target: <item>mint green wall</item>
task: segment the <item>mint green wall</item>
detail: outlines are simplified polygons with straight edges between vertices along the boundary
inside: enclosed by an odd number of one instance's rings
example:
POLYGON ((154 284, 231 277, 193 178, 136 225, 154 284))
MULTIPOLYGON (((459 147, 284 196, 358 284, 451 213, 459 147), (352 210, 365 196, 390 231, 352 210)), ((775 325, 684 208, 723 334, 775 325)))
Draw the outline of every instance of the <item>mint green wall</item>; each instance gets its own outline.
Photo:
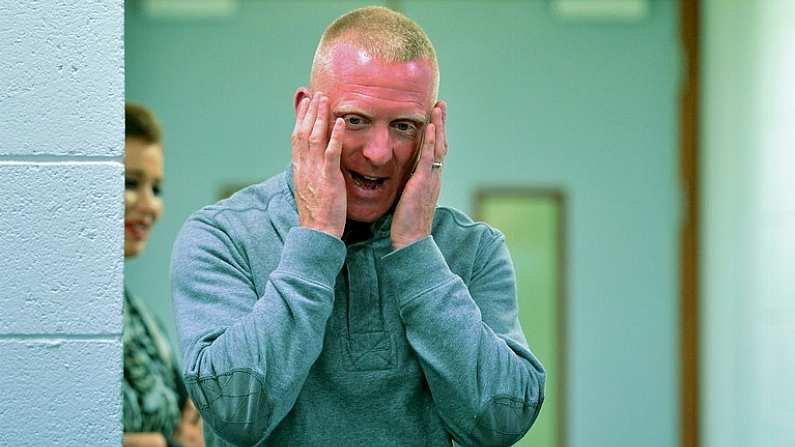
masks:
POLYGON ((550 195, 535 194, 509 195, 490 193, 483 197, 477 207, 477 218, 497 227, 505 235, 505 243, 510 251, 518 284, 517 289, 517 303, 519 320, 526 338, 535 355, 542 359, 547 375, 543 408, 544 416, 537 419, 531 431, 515 444, 519 447, 558 446, 558 437, 563 426, 559 420, 560 405, 565 396, 565 390, 559 385, 564 372, 559 357, 565 347, 559 333, 562 316, 558 311, 565 300, 559 301, 559 280, 564 276, 559 267, 559 251, 563 242, 560 232, 563 202, 550 195))
POLYGON ((795 366, 795 274, 795 177, 791 174, 795 161, 795 85, 795 53, 791 44, 795 41, 795 1, 748 2, 741 0, 705 0, 703 7, 701 43, 703 50, 701 130, 702 152, 701 175, 702 180, 701 301, 702 311, 701 366, 702 440, 703 447, 795 446, 795 388, 791 377, 795 366))
MULTIPOLYGON (((676 2, 650 1, 650 16, 638 23, 568 23, 554 16, 547 1, 401 1, 402 10, 422 24, 437 46, 442 73, 440 95, 449 102, 450 152, 446 162, 441 203, 470 211, 473 194, 479 186, 514 185, 561 188, 567 194, 568 270, 568 437, 570 446, 675 446, 678 438, 678 335, 676 267, 678 211, 676 103, 678 98, 679 56, 676 2)), ((306 79, 316 39, 331 18, 363 3, 310 1, 243 1, 239 13, 227 19, 195 21, 157 21, 144 17, 131 1, 126 10, 127 97, 151 105, 166 126, 166 212, 144 256, 127 264, 127 284, 170 319, 167 275, 170 246, 178 228, 190 212, 215 200, 225 183, 263 179, 283 169, 289 162, 289 136, 292 126, 292 94, 306 79)))

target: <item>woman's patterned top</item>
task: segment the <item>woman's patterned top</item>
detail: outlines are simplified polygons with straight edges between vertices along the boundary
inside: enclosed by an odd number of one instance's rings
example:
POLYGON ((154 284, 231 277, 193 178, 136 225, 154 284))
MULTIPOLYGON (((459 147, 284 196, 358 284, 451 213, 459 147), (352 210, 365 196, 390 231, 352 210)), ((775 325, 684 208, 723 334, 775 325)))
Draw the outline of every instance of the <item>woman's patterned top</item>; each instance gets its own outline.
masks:
POLYGON ((161 432, 169 439, 180 418, 180 411, 184 404, 187 394, 172 350, 162 328, 143 302, 125 290, 123 338, 124 361, 123 400, 123 432, 161 432))

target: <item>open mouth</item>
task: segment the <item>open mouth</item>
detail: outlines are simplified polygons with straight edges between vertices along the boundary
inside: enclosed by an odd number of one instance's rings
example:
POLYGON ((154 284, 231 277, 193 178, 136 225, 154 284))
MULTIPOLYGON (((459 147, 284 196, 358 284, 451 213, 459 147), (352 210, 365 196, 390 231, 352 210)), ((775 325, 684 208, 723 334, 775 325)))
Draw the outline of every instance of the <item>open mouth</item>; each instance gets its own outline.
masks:
POLYGON ((364 175, 353 171, 349 170, 350 176, 355 185, 361 188, 373 190, 378 188, 383 185, 383 184, 388 177, 376 177, 364 175))

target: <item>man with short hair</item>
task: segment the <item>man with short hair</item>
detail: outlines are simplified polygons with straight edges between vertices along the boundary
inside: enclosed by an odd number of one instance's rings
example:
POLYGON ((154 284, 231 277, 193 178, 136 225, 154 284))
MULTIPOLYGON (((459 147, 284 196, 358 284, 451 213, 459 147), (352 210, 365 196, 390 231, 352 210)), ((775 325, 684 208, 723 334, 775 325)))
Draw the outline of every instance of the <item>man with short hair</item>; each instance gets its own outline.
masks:
POLYGON ((324 33, 315 55, 309 88, 300 87, 295 94, 296 123, 292 134, 292 164, 286 172, 195 213, 185 224, 175 244, 172 267, 173 293, 189 391, 206 421, 208 446, 450 446, 453 440, 465 446, 503 446, 517 442, 535 421, 544 398, 544 369, 528 348, 517 318, 514 272, 501 233, 455 210, 436 206, 447 147, 445 102, 437 100, 438 69, 434 47, 419 26, 404 16, 382 7, 358 9, 337 19, 324 33))

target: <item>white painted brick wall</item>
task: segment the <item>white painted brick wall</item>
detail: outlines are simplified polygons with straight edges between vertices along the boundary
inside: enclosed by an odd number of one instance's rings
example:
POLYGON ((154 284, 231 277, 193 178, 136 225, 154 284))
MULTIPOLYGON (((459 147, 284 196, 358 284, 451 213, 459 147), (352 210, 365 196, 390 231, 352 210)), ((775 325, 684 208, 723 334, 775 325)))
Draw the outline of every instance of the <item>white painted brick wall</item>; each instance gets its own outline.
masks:
POLYGON ((123 0, 67 0, 37 1, 0 0, 0 396, 0 446, 118 446, 121 442, 121 320, 123 260, 123 114, 124 93, 123 0))
POLYGON ((0 111, 0 150, 5 154, 49 154, 117 156, 122 152, 118 144, 119 123, 123 122, 123 109, 120 105, 124 90, 123 63, 123 5, 121 0, 59 0, 37 1, 0 0, 0 111))
POLYGON ((120 387, 120 348, 117 340, 73 340, 68 339, 32 340, 11 340, 0 339, 0 389, 3 393, 0 408, 0 446, 62 446, 66 447, 121 446, 120 419, 121 404, 118 396, 120 387))
POLYGON ((3 256, 0 262, 3 271, 14 275, 3 275, 3 285, 0 289, 0 325, 6 333, 41 334, 51 333, 90 334, 117 332, 122 305, 118 298, 122 292, 120 279, 123 271, 122 247, 124 235, 118 230, 123 224, 123 202, 122 166, 115 162, 62 162, 33 164, 16 162, 0 165, 0 229, 0 247, 12 256, 3 256))

